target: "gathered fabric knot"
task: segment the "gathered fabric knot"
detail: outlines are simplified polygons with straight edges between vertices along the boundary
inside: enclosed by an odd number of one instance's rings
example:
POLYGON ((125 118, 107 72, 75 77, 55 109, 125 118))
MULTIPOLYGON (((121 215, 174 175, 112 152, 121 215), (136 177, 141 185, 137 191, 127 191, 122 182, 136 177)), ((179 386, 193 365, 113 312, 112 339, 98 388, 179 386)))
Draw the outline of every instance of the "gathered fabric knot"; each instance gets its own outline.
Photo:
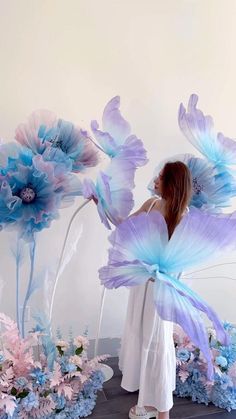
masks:
POLYGON ((155 280, 158 276, 158 274, 165 274, 165 272, 160 267, 158 263, 153 264, 151 265, 145 262, 141 262, 144 267, 145 265, 145 269, 150 273, 150 277, 151 277, 155 280))

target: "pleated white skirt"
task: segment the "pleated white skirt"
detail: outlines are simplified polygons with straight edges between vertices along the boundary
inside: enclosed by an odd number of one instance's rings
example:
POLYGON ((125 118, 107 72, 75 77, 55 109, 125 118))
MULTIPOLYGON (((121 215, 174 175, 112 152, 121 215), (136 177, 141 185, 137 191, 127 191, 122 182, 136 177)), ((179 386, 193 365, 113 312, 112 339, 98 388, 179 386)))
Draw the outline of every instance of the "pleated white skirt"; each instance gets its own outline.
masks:
POLYGON ((167 321, 163 321, 158 315, 155 308, 153 298, 153 282, 149 281, 144 285, 133 287, 130 291, 126 322, 122 342, 119 360, 119 366, 123 374, 121 385, 124 389, 132 392, 139 389, 138 407, 153 406, 160 412, 167 411, 171 409, 173 405, 173 390, 175 389, 176 369, 176 361, 174 344, 173 339, 173 323, 167 321))

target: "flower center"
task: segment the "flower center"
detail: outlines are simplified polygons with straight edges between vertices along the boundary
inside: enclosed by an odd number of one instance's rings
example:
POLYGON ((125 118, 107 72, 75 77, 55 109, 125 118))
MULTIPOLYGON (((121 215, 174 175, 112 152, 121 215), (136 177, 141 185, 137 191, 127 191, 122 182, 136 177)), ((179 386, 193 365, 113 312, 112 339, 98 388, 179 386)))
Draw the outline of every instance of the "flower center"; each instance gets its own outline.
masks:
POLYGON ((52 147, 58 148, 62 150, 62 151, 66 153, 66 148, 64 143, 63 140, 58 137, 58 135, 54 136, 56 137, 50 139, 50 141, 52 145, 52 147))
POLYGON ((204 188, 203 187, 201 184, 199 184, 197 177, 194 177, 192 180, 193 187, 195 194, 199 195, 204 188))
POLYGON ((35 200, 36 195, 35 191, 30 187, 24 187, 20 192, 20 197, 24 203, 30 203, 35 200))

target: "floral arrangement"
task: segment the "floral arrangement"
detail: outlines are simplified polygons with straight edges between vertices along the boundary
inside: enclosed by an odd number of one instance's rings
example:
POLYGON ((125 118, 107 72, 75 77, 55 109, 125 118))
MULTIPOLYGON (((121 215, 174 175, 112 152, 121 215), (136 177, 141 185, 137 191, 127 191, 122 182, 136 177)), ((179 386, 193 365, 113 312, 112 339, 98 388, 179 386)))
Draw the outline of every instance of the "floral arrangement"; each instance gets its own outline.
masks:
POLYGON ((25 338, 21 338, 16 323, 4 314, 0 314, 0 322, 3 327, 1 335, 2 349, 0 353, 0 419, 14 418, 42 418, 46 419, 55 418, 78 418, 87 417, 92 411, 96 402, 96 392, 102 388, 104 377, 100 369, 100 362, 107 358, 107 356, 97 357, 89 361, 86 352, 88 345, 88 339, 84 336, 79 336, 67 342, 61 339, 60 333, 59 338, 55 343, 51 340, 48 329, 40 324, 25 338))
POLYGON ((207 378, 207 364, 199 349, 193 345, 187 335, 185 335, 181 328, 176 326, 174 337, 176 352, 177 363, 176 380, 176 387, 175 394, 179 397, 190 397, 194 401, 207 404, 211 402, 218 407, 223 408, 229 411, 236 408, 236 327, 229 323, 224 322, 224 327, 230 337, 230 346, 222 346, 220 342, 216 339, 215 331, 212 329, 208 329, 209 337, 209 343, 214 363, 214 380, 210 382, 207 378))
POLYGON ((35 284, 36 279, 35 266, 37 235, 43 230, 50 227, 52 222, 59 218, 61 208, 73 204, 76 197, 84 198, 83 203, 74 213, 69 224, 54 280, 53 290, 50 305, 50 318, 51 320, 56 288, 61 271, 65 248, 72 222, 79 211, 83 207, 89 202, 95 202, 100 219, 107 228, 111 229, 110 223, 115 225, 127 217, 133 206, 133 199, 134 177, 136 169, 147 162, 146 153, 142 141, 132 134, 130 125, 122 116, 119 109, 121 99, 117 96, 110 100, 106 106, 103 113, 101 131, 97 121, 92 121, 91 126, 95 141, 87 131, 69 122, 57 117, 53 112, 44 110, 34 111, 25 123, 21 123, 16 129, 14 142, 0 143, 0 230, 9 229, 16 231, 16 249, 13 253, 16 266, 16 316, 18 328, 22 337, 26 335, 25 324, 26 307, 33 293, 40 287, 40 283, 35 284), (25 246, 27 244, 30 261, 29 277, 23 298, 19 295, 21 281, 21 264, 25 246), (84 173, 92 167, 96 166, 103 158, 107 159, 108 164, 103 171, 99 171, 95 180, 84 178, 84 173))

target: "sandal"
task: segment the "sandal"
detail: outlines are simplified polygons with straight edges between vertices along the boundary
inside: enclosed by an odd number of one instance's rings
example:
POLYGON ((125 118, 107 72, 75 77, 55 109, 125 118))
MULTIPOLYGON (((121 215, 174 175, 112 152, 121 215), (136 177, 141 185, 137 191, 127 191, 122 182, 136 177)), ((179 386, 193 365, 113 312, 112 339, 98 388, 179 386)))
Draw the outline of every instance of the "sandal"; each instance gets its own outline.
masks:
POLYGON ((156 409, 155 408, 151 408, 134 406, 134 407, 131 408, 129 412, 129 419, 147 419, 156 418, 158 413, 156 409))

